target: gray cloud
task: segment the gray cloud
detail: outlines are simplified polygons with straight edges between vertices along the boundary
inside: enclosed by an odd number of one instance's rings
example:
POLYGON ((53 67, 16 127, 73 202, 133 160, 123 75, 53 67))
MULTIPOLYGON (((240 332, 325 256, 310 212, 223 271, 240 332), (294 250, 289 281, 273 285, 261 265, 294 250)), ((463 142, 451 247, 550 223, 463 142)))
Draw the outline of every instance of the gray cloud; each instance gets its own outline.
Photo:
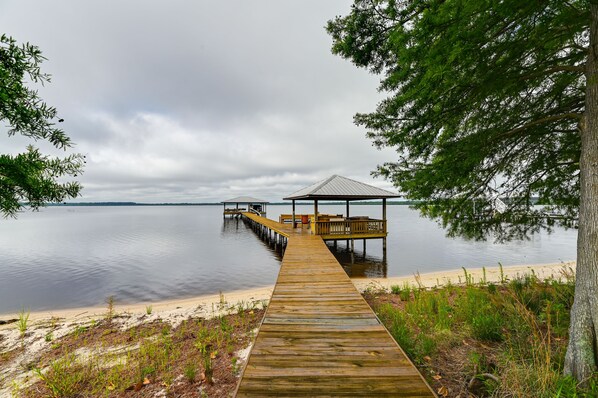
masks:
MULTIPOLYGON (((373 109, 380 96, 376 91, 377 79, 330 53, 331 41, 323 29, 327 20, 348 11, 350 1, 301 1, 285 2, 263 1, 196 2, 176 1, 60 1, 50 2, 14 0, 0 4, 0 23, 6 33, 22 42, 27 41, 39 45, 47 59, 42 68, 53 75, 53 82, 40 89, 40 93, 66 120, 63 126, 77 144, 76 150, 88 155, 88 165, 81 181, 85 187, 82 199, 92 201, 116 200, 190 202, 216 201, 241 194, 249 194, 275 200, 305 185, 334 173, 372 182, 369 173, 379 163, 393 159, 393 151, 376 151, 365 137, 365 132, 352 124, 353 113, 373 109)), ((0 141, 3 151, 16 151, 25 141, 2 135, 0 141)), ((376 185, 390 189, 389 183, 378 180, 376 185)))

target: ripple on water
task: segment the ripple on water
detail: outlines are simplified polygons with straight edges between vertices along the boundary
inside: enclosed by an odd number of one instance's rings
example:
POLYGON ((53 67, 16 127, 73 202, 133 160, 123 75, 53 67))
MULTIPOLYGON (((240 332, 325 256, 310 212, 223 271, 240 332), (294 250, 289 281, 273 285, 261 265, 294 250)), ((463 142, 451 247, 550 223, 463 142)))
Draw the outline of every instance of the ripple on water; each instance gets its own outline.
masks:
MULTIPOLYGON (((49 207, 37 213, 21 213, 18 220, 1 220, 0 229, 0 313, 15 312, 22 307, 38 310, 103 304, 109 295, 115 295, 117 302, 129 303, 179 298, 270 285, 274 283, 280 266, 280 256, 271 250, 240 220, 223 220, 221 206, 162 206, 158 207, 49 207)), ((368 241, 366 255, 362 256, 362 242, 356 241, 356 251, 353 262, 340 241, 336 254, 349 276, 364 277, 395 276, 446 269, 487 265, 555 262, 575 259, 576 232, 559 230, 553 235, 541 234, 528 241, 498 245, 491 242, 476 242, 446 238, 444 232, 432 221, 420 218, 417 213, 404 206, 388 206, 389 232, 387 256, 382 258, 380 241, 368 241)), ((380 217, 380 206, 353 206, 351 213, 380 217)), ((273 206, 270 217, 276 219, 279 213, 290 213, 290 206, 273 206)), ((327 205, 321 211, 343 214, 345 206, 327 205)), ((302 206, 297 211, 310 212, 312 207, 302 206)))

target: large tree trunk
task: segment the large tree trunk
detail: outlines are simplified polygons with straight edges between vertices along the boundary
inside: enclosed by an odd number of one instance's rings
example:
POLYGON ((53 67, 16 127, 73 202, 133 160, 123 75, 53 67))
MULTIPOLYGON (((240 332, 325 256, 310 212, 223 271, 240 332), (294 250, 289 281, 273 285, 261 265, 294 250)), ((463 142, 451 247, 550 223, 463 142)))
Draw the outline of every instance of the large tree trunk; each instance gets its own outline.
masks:
POLYGON ((584 384, 597 370, 598 360, 598 202, 598 4, 591 4, 590 46, 586 68, 587 83, 584 119, 581 124, 580 194, 579 228, 578 235, 575 299, 571 313, 570 338, 565 361, 565 372, 584 384))

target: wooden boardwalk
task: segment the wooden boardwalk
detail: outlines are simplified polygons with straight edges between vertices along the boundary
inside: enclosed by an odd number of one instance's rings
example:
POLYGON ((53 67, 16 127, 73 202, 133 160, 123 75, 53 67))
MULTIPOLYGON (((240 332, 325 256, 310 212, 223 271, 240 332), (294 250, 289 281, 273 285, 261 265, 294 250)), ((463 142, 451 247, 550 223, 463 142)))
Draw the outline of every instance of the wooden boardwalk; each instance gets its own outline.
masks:
POLYGON ((344 396, 431 397, 435 395, 414 366, 377 318, 325 244, 322 238, 261 217, 246 215, 255 222, 260 222, 289 238, 278 279, 270 302, 236 391, 236 397, 297 397, 344 396))

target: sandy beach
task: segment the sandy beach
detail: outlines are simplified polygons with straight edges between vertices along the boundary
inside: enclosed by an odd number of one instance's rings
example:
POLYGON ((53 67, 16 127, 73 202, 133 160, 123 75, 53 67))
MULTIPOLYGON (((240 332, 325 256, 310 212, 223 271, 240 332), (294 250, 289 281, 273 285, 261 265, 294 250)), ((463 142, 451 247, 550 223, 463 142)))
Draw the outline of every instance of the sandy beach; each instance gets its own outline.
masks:
MULTIPOLYGON (((452 270, 412 275, 408 276, 384 278, 372 278, 352 279, 353 282, 357 289, 363 292, 366 288, 377 288, 390 289, 391 286, 396 285, 402 286, 408 284, 414 287, 422 287, 429 288, 451 284, 458 284, 465 283, 465 271, 461 268, 452 270)), ((539 279, 543 280, 549 278, 561 278, 563 269, 575 273, 576 261, 567 261, 558 263, 513 265, 502 267, 502 277, 509 280, 515 278, 534 273, 539 279)), ((501 281, 501 271, 499 266, 493 267, 485 267, 485 274, 486 282, 491 282, 495 283, 501 281)), ((466 268, 467 273, 473 278, 472 282, 477 283, 484 280, 484 268, 466 268)))
MULTIPOLYGON (((221 294, 207 295, 181 299, 132 304, 114 304, 114 313, 133 315, 137 314, 146 315, 147 309, 151 306, 152 317, 159 317, 172 321, 185 319, 190 315, 209 317, 224 301, 229 307, 241 303, 266 302, 270 299, 274 286, 227 292, 221 294)), ((351 279, 359 292, 369 288, 377 288, 390 289, 391 286, 408 284, 412 286, 429 288, 449 284, 459 284, 465 282, 465 274, 462 268, 452 270, 386 278, 363 278, 351 279)), ((41 322, 51 319, 59 319, 63 321, 75 321, 80 322, 100 318, 107 312, 107 305, 99 307, 86 307, 66 309, 31 312, 29 318, 30 322, 41 322)), ((563 268, 575 270, 575 260, 557 263, 513 265, 503 267, 503 278, 513 279, 533 272, 540 279, 561 277, 563 268)), ((486 282, 500 282, 501 278, 500 267, 485 267, 486 282)), ((468 274, 473 278, 473 282, 480 282, 484 277, 484 268, 466 268, 468 274)), ((0 320, 5 321, 18 318, 18 313, 0 314, 0 320)), ((13 324, 0 325, 0 330, 17 327, 13 324)))
MULTIPOLYGON (((56 339, 67 335, 81 327, 86 327, 106 317, 109 310, 107 303, 105 306, 34 312, 30 313, 27 323, 27 333, 22 337, 18 327, 19 313, 0 315, 0 353, 8 352, 20 346, 27 348, 21 354, 0 368, 0 380, 17 380, 24 386, 31 382, 31 371, 21 372, 19 364, 30 362, 51 345, 46 338, 49 332, 56 339)), ((160 302, 119 305, 115 303, 112 309, 114 316, 114 325, 122 331, 141 324, 148 324, 157 320, 170 323, 173 327, 190 318, 210 318, 223 314, 236 313, 238 308, 262 308, 267 305, 275 286, 269 286, 260 288, 160 302)), ((478 268, 466 269, 470 281, 477 283, 481 281, 494 282, 509 280, 534 273, 540 279, 553 278, 558 279, 563 277, 565 273, 572 274, 575 269, 575 261, 560 263, 506 266, 501 269, 497 267, 478 268)), ((391 286, 408 284, 414 287, 431 288, 441 285, 465 283, 466 279, 464 269, 454 270, 380 279, 352 279, 357 289, 362 292, 367 289, 381 289, 390 290, 391 286)), ((9 385, 0 388, 0 397, 9 396, 9 385)), ((238 354, 243 361, 246 354, 238 354)))

